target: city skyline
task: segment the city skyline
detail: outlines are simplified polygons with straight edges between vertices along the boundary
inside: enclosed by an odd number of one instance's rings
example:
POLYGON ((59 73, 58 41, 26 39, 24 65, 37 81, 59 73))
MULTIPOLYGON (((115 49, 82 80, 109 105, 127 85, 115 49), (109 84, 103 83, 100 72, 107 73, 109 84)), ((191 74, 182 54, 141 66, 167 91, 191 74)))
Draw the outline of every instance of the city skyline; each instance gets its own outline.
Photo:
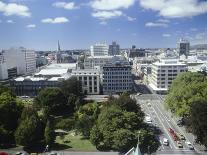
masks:
POLYGON ((121 48, 131 47, 132 44, 142 48, 159 48, 176 47, 177 41, 181 38, 188 39, 192 44, 200 44, 207 43, 207 23, 205 20, 207 16, 207 2, 202 0, 185 0, 181 1, 177 0, 159 0, 156 2, 152 0, 83 0, 85 1, 78 0, 74 1, 70 0, 61 1, 55 0, 48 1, 34 0, 0 0, 0 35, 0 49, 22 46, 28 48, 32 48, 36 50, 53 50, 57 49, 57 40, 59 40, 62 49, 88 48, 96 42, 102 42, 106 41, 109 45, 113 41, 117 41, 121 46, 121 48))

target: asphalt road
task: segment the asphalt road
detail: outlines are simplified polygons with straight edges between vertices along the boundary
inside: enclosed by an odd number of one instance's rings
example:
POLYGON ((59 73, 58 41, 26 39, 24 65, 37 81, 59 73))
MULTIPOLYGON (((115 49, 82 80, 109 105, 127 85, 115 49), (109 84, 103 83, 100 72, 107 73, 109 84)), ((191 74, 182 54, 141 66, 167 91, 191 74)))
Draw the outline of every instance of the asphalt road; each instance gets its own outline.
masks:
POLYGON ((163 102, 163 98, 156 94, 145 94, 137 96, 136 94, 135 99, 136 99, 138 104, 140 104, 142 108, 146 115, 150 116, 152 120, 152 125, 157 126, 161 130, 161 134, 159 136, 160 143, 162 144, 163 140, 163 138, 167 138, 169 141, 169 146, 167 146, 161 145, 161 146, 156 153, 157 154, 167 154, 186 155, 206 155, 207 153, 199 150, 196 147, 195 150, 190 150, 187 146, 185 142, 190 141, 193 145, 192 138, 192 134, 191 136, 186 133, 183 129, 185 128, 182 128, 178 127, 175 121, 164 107, 163 102), (171 128, 175 131, 176 134, 181 134, 185 136, 186 140, 181 141, 183 148, 178 148, 177 144, 176 143, 173 139, 168 129, 171 128))

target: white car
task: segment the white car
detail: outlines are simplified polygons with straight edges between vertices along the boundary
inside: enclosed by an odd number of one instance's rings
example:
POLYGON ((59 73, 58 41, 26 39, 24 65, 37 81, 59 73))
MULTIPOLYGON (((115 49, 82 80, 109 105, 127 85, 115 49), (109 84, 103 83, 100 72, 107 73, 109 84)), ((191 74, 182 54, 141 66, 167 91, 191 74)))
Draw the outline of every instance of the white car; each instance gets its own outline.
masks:
POLYGON ((164 145, 168 146, 169 144, 169 140, 167 138, 163 138, 163 145, 164 145))
POLYGON ((152 122, 152 120, 150 116, 146 116, 145 118, 145 122, 151 124, 152 122))
POLYGON ((187 147, 191 150, 194 150, 194 148, 192 144, 190 142, 186 142, 187 147))

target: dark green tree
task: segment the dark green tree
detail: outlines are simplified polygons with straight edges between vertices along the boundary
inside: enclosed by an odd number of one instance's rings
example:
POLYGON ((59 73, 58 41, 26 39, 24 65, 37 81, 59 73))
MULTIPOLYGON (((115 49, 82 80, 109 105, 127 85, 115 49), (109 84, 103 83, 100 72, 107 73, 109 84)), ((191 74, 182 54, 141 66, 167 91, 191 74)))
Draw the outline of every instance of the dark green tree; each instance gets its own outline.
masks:
POLYGON ((51 120, 52 119, 48 120, 46 125, 45 130, 44 137, 45 135, 45 141, 46 145, 49 145, 50 147, 54 144, 55 138, 55 134, 53 124, 51 120))
POLYGON ((72 77, 67 80, 63 81, 61 85, 61 89, 65 96, 68 97, 72 94, 73 94, 78 97, 81 96, 82 96, 81 83, 82 82, 78 81, 76 77, 72 77))
POLYGON ((76 123, 76 127, 84 136, 88 138, 90 135, 90 131, 92 128, 98 116, 100 110, 99 107, 97 103, 90 103, 86 104, 80 107, 78 111, 75 113, 76 123))
POLYGON ((0 94, 0 143, 4 144, 5 143, 14 143, 14 133, 17 127, 18 123, 18 119, 20 118, 23 107, 20 102, 17 104, 16 98, 8 91, 5 92, 0 94))
POLYGON ((136 134, 135 136, 136 131, 140 129, 142 125, 143 120, 142 116, 138 116, 136 113, 132 112, 122 111, 122 109, 118 106, 114 104, 115 105, 108 106, 103 108, 98 118, 97 123, 96 123, 91 131, 90 138, 93 144, 96 145, 97 149, 102 150, 114 150, 124 152, 136 145, 136 134), (117 142, 122 139, 122 140, 118 145, 117 143, 117 142))
POLYGON ((22 145, 28 147, 35 145, 40 139, 41 135, 41 124, 39 119, 38 116, 37 112, 31 107, 28 107, 23 110, 20 123, 15 133, 15 139, 17 144, 22 145))
POLYGON ((197 103, 192 104, 191 108, 190 109, 190 115, 188 120, 189 126, 194 134, 195 134, 197 138, 197 141, 206 146, 207 147, 207 116, 207 99, 205 102, 197 103))
POLYGON ((62 92, 59 88, 45 88, 39 93, 35 100, 35 106, 40 108, 43 109, 45 116, 48 117, 50 115, 59 115, 65 113, 65 112, 70 113, 71 111, 71 107, 72 106, 68 105, 67 100, 63 93, 62 92))

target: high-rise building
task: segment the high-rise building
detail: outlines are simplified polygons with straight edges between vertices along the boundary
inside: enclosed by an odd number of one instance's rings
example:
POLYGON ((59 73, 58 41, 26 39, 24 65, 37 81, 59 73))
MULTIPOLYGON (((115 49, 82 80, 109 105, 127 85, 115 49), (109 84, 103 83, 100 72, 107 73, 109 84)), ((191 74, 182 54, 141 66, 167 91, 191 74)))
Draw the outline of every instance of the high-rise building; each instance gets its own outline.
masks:
POLYGON ((131 67, 129 64, 125 64, 118 61, 111 64, 107 64, 103 66, 103 77, 102 81, 103 87, 103 94, 114 94, 119 93, 128 92, 132 90, 132 80, 131 67))
POLYGON ((2 53, 0 53, 0 80, 3 80, 8 78, 8 72, 7 67, 5 61, 5 60, 2 53))
POLYGON ((190 42, 186 40, 182 39, 179 39, 181 40, 177 43, 178 53, 179 51, 179 56, 183 55, 188 56, 189 54, 190 46, 190 42))
POLYGON ((36 58, 34 50, 24 49, 26 48, 21 47, 16 49, 14 48, 12 48, 8 50, 3 50, 2 53, 1 53, 4 58, 4 62, 6 63, 7 69, 11 69, 16 68, 17 70, 17 74, 20 75, 28 75, 34 73, 36 70, 36 58))
POLYGON ((109 45, 109 55, 115 56, 113 55, 119 55, 120 53, 120 47, 116 42, 112 42, 112 45, 109 45))
POLYGON ((108 55, 108 45, 105 43, 98 43, 96 44, 91 46, 91 56, 104 56, 108 55))
POLYGON ((172 83, 172 82, 176 77, 179 73, 188 71, 187 70, 187 65, 183 63, 179 62, 179 60, 174 58, 164 58, 159 61, 152 64, 152 69, 151 73, 152 73, 150 77, 149 78, 149 85, 155 93, 161 94, 165 94, 169 88, 172 83))

